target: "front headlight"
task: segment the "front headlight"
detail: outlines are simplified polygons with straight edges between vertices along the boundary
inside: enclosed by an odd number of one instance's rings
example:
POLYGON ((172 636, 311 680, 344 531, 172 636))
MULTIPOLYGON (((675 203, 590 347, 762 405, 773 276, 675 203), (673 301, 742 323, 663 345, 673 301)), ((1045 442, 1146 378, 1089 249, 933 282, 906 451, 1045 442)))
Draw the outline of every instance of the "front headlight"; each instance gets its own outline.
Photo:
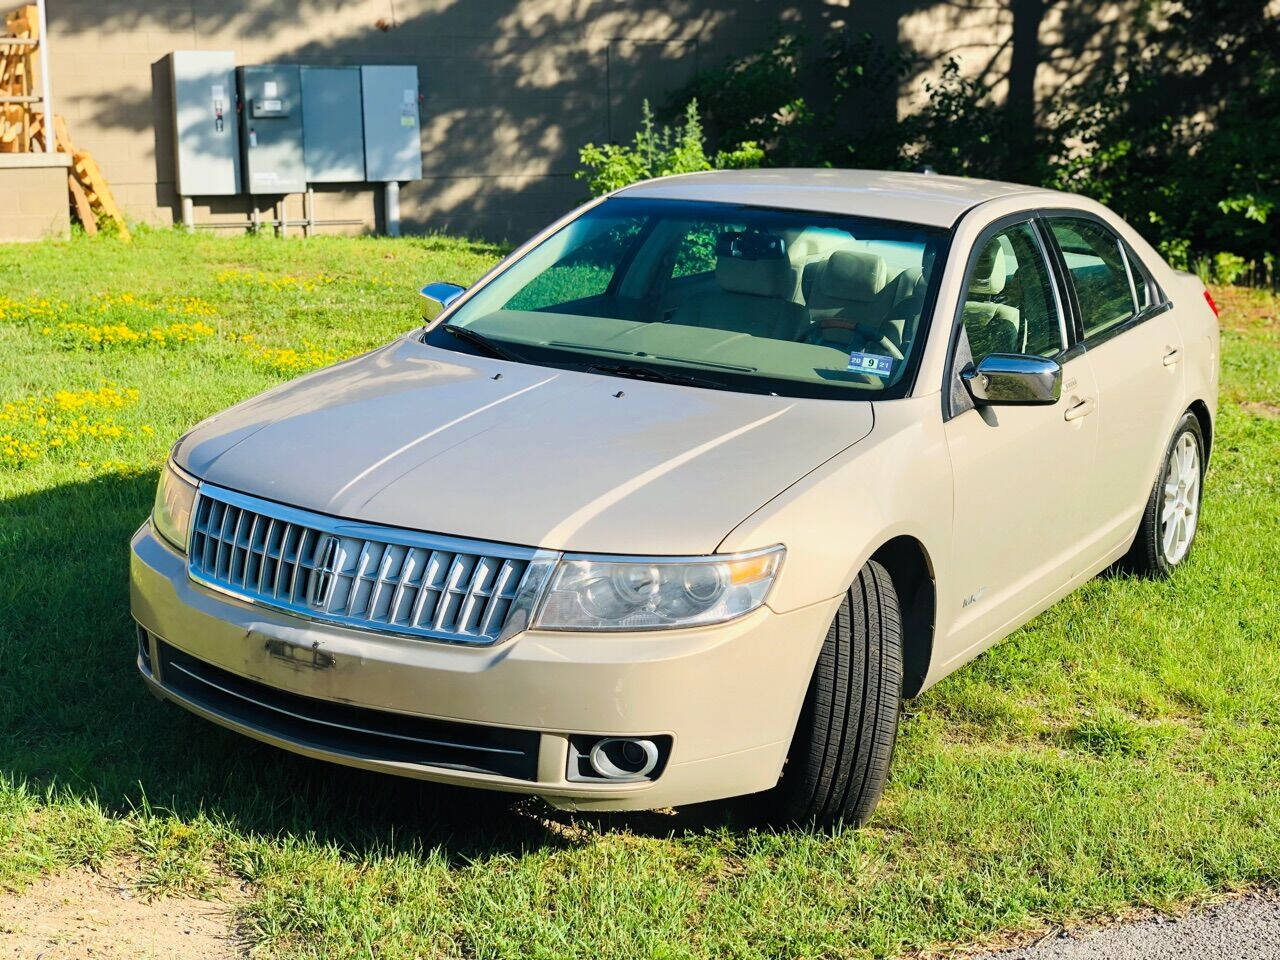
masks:
POLYGON ((168 461, 161 473, 153 506, 152 521, 158 533, 180 551, 186 552, 191 516, 197 489, 197 481, 168 461))
POLYGON ((559 562, 533 623, 535 630, 622 631, 685 627, 723 622, 748 613, 763 604, 779 569, 785 550, 781 545, 745 554, 682 558, 597 560, 586 556, 566 557, 559 562))

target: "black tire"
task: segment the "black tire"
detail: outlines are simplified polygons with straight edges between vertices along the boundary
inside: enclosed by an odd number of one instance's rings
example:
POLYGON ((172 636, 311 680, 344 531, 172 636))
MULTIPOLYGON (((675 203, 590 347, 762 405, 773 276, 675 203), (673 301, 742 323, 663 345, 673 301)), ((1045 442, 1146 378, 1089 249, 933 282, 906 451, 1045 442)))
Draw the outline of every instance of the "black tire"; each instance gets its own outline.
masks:
POLYGON ((902 631, 898 599, 889 574, 879 562, 868 561, 846 593, 828 631, 815 668, 780 782, 770 803, 776 818, 826 829, 842 824, 860 825, 868 819, 880 799, 888 775, 896 739, 902 699, 902 631))
POLYGON ((1133 543, 1120 564, 1123 568, 1135 574, 1155 579, 1167 578, 1189 556, 1198 527, 1203 487, 1204 468, 1204 437, 1198 418, 1190 411, 1181 418, 1165 450, 1133 543), (1196 522, 1190 531, 1190 540, 1180 554, 1171 558, 1165 549, 1162 515, 1164 504, 1164 485, 1171 461, 1184 438, 1189 436, 1194 444, 1199 481, 1195 496, 1196 522))

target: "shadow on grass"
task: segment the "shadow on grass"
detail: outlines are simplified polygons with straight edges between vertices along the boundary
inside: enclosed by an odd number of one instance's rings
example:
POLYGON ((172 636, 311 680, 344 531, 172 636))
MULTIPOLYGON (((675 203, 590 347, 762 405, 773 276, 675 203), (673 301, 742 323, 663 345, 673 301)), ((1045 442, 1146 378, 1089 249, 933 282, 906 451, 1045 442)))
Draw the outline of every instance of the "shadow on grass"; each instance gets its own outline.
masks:
POLYGON ((304 758, 241 737, 151 697, 136 674, 128 591, 128 540, 149 510, 156 480, 153 472, 139 475, 114 474, 0 501, 0 724, 0 773, 36 787, 52 786, 98 802, 111 813, 123 813, 145 802, 184 818, 203 813, 240 831, 269 835, 308 836, 355 851, 437 849, 455 862, 577 843, 594 831, 620 827, 657 836, 723 824, 726 809, 710 805, 674 814, 579 817, 553 811, 539 801, 490 792, 448 787, 350 769, 304 758))

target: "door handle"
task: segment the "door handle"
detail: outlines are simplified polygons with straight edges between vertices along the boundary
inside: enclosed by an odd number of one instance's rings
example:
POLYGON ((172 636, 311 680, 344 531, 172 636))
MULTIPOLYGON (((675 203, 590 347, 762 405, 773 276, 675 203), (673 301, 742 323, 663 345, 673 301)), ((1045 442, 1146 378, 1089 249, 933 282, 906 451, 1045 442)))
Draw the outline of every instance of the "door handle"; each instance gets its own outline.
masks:
POLYGON ((1086 398, 1079 401, 1065 410, 1063 418, 1067 421, 1071 421, 1079 419, 1091 413, 1095 408, 1095 401, 1091 398, 1086 398))
POLYGON ((1168 347, 1162 359, 1164 367, 1172 366, 1179 362, 1181 358, 1181 350, 1176 347, 1168 347))

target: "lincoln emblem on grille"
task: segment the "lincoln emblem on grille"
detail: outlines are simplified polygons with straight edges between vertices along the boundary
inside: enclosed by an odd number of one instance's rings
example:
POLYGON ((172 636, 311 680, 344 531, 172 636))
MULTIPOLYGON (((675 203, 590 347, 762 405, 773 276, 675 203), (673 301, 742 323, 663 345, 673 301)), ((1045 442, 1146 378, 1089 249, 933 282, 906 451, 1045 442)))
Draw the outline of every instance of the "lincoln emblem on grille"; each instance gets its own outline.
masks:
POLYGON ((327 533, 318 542, 315 551, 315 565, 307 587, 307 605, 319 610, 326 610, 331 597, 338 572, 339 538, 327 533))

